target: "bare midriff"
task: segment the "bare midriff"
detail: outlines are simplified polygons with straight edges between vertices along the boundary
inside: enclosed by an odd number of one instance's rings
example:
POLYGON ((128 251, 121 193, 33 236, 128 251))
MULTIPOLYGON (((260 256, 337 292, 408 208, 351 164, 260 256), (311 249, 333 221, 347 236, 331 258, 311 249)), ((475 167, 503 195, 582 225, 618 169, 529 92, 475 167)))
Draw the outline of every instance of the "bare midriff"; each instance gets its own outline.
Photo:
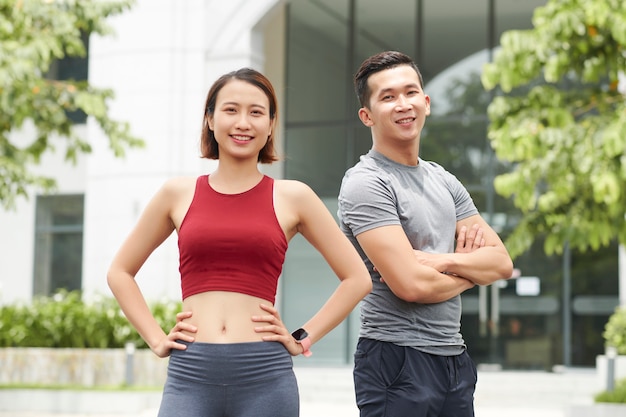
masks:
POLYGON ((198 328, 197 333, 192 334, 196 342, 215 343, 237 343, 262 341, 262 336, 274 334, 270 332, 259 333, 254 331, 255 327, 266 326, 268 322, 252 322, 252 316, 265 316, 270 314, 260 308, 260 304, 273 305, 269 301, 256 297, 235 292, 211 291, 188 296, 183 302, 183 311, 191 311, 193 316, 185 320, 198 328))

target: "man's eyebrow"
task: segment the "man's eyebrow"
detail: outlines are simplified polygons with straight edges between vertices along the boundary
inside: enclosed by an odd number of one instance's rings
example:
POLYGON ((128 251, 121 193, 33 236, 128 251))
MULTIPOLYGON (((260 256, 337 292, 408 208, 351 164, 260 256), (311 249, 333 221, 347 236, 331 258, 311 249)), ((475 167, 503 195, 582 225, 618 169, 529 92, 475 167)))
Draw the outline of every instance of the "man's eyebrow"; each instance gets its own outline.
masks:
POLYGON ((379 91, 378 96, 382 95, 386 93, 395 91, 396 90, 400 90, 414 88, 420 88, 420 86, 416 83, 409 83, 399 88, 391 87, 385 88, 379 91))

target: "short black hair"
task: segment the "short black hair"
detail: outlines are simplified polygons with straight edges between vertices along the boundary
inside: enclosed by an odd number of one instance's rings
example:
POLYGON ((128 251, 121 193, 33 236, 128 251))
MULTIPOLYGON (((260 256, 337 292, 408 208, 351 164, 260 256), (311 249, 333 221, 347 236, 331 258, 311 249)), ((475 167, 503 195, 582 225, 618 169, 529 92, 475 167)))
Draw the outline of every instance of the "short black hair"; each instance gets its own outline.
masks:
POLYGON ((368 80, 371 75, 384 70, 393 68, 402 65, 408 65, 415 70, 419 79, 420 85, 423 89, 423 79, 420 71, 417 65, 412 58, 405 54, 397 51, 384 51, 369 57, 360 66, 354 77, 354 85, 356 94, 362 107, 368 107, 371 94, 368 84, 368 80))

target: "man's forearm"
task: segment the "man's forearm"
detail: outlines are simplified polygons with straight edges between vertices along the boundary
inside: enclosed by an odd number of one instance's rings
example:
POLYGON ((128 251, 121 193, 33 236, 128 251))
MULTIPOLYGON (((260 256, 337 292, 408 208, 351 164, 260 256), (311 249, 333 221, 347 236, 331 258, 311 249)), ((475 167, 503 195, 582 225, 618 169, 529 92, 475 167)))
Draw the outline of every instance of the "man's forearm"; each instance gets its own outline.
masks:
POLYGON ((475 286, 474 282, 459 276, 439 272, 431 268, 425 268, 422 266, 414 279, 392 283, 387 282, 394 294, 405 301, 428 304, 442 302, 446 301, 454 297, 475 286))
POLYGON ((436 303, 446 301, 453 298, 469 289, 473 288, 475 285, 472 281, 460 276, 457 276, 449 274, 440 273, 436 282, 429 283, 423 294, 417 301, 423 303, 436 303))
POLYGON ((506 279, 511 277, 513 265, 508 254, 499 248, 493 247, 485 247, 476 250, 470 253, 454 253, 441 255, 446 259, 446 266, 444 272, 462 277, 467 279, 478 285, 488 285, 500 279, 506 279))
POLYGON ((415 251, 418 262, 432 267, 441 272, 458 276, 469 280, 478 285, 488 285, 500 279, 508 279, 512 274, 512 262, 506 251, 498 247, 489 246, 477 249, 472 252, 462 253, 433 254, 419 251, 415 251))

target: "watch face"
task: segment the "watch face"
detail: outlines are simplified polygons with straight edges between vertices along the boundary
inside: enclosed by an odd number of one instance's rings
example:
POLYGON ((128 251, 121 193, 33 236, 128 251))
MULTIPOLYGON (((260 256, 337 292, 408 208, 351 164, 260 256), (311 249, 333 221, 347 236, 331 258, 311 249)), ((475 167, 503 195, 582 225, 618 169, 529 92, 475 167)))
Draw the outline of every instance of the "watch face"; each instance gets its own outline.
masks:
POLYGON ((300 341, 304 339, 308 336, 308 333, 302 328, 300 328, 295 331, 292 334, 295 340, 300 341))

